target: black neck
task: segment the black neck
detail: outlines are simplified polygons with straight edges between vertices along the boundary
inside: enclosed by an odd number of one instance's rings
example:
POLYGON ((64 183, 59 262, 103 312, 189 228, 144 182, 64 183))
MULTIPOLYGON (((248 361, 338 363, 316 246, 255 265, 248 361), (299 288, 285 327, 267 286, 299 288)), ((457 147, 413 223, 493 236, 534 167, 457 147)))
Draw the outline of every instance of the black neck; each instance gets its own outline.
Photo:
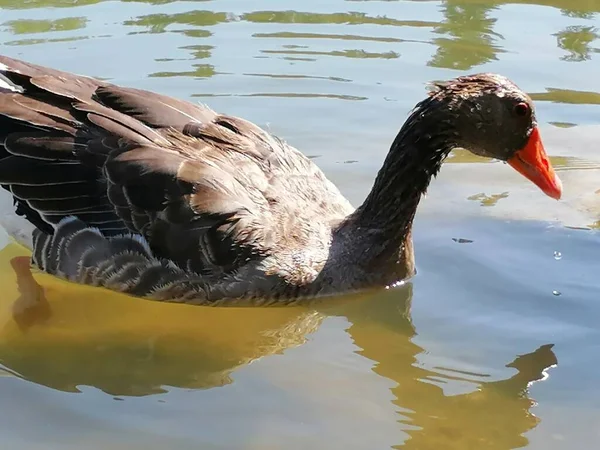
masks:
POLYGON ((372 245, 372 251, 376 253, 366 259, 380 259, 384 257, 398 258, 398 251, 402 249, 409 234, 419 201, 427 189, 431 180, 438 172, 445 158, 455 145, 456 140, 454 129, 449 121, 445 119, 444 106, 439 100, 428 98, 419 104, 407 120, 394 141, 383 165, 377 176, 370 194, 349 220, 355 232, 361 233, 356 228, 366 231, 380 241, 372 245))

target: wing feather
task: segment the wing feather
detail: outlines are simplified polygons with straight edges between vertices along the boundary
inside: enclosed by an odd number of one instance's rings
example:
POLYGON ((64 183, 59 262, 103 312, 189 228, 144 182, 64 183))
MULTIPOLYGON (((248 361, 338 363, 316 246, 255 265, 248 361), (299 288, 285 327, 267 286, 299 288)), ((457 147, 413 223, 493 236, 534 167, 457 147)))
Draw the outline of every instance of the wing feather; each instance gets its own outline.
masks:
MULTIPOLYGON (((251 122, 238 118, 219 114, 203 106, 142 90, 116 86, 102 81, 63 72, 0 56, 0 75, 16 88, 0 90, 0 184, 13 194, 18 211, 45 233, 52 234, 57 225, 72 215, 85 224, 97 227, 100 234, 111 235, 128 230, 143 236, 156 256, 172 261, 185 270, 195 271, 210 279, 234 273, 250 261, 267 256, 291 228, 290 221, 302 221, 308 227, 314 218, 306 213, 310 201, 331 202, 342 213, 347 212, 347 204, 326 181, 322 173, 308 158, 251 122)), ((308 239, 294 233, 295 245, 300 245, 308 239)))

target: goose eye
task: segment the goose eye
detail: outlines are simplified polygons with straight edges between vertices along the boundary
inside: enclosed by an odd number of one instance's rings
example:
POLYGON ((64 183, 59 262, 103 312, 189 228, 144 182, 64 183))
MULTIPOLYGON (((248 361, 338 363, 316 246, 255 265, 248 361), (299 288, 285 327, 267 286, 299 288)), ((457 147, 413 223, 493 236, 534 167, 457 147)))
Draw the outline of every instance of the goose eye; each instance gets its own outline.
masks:
POLYGON ((514 106, 514 112, 517 116, 522 117, 524 117, 529 114, 530 110, 529 106, 526 103, 522 102, 514 106))

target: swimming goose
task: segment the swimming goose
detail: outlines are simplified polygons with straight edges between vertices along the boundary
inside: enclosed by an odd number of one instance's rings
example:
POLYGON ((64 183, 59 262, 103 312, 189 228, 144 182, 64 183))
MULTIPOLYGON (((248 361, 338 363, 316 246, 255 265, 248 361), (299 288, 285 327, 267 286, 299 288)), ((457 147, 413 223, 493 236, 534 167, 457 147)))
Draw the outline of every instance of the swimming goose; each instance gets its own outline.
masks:
POLYGON ((125 87, 0 56, 0 185, 12 195, 16 212, 33 230, 26 242, 32 252, 32 264, 42 271, 64 279, 157 300, 208 305, 228 305, 243 302, 260 305, 296 303, 300 299, 388 286, 415 274, 411 229, 419 200, 451 150, 460 146, 475 154, 505 161, 551 197, 559 200, 562 188, 544 150, 531 99, 506 77, 495 74, 475 74, 433 84, 428 96, 412 111, 396 137, 365 201, 356 210, 313 162, 289 144, 244 119, 217 113, 208 108, 151 92, 125 87))

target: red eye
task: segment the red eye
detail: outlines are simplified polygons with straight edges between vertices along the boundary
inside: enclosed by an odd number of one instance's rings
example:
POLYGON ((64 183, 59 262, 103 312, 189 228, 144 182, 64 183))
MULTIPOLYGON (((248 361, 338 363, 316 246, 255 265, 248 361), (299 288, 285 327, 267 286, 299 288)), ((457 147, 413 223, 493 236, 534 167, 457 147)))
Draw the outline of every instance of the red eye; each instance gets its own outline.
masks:
POLYGON ((528 115, 530 111, 529 105, 526 103, 522 102, 517 104, 514 107, 514 112, 517 116, 522 117, 524 117, 528 115))

